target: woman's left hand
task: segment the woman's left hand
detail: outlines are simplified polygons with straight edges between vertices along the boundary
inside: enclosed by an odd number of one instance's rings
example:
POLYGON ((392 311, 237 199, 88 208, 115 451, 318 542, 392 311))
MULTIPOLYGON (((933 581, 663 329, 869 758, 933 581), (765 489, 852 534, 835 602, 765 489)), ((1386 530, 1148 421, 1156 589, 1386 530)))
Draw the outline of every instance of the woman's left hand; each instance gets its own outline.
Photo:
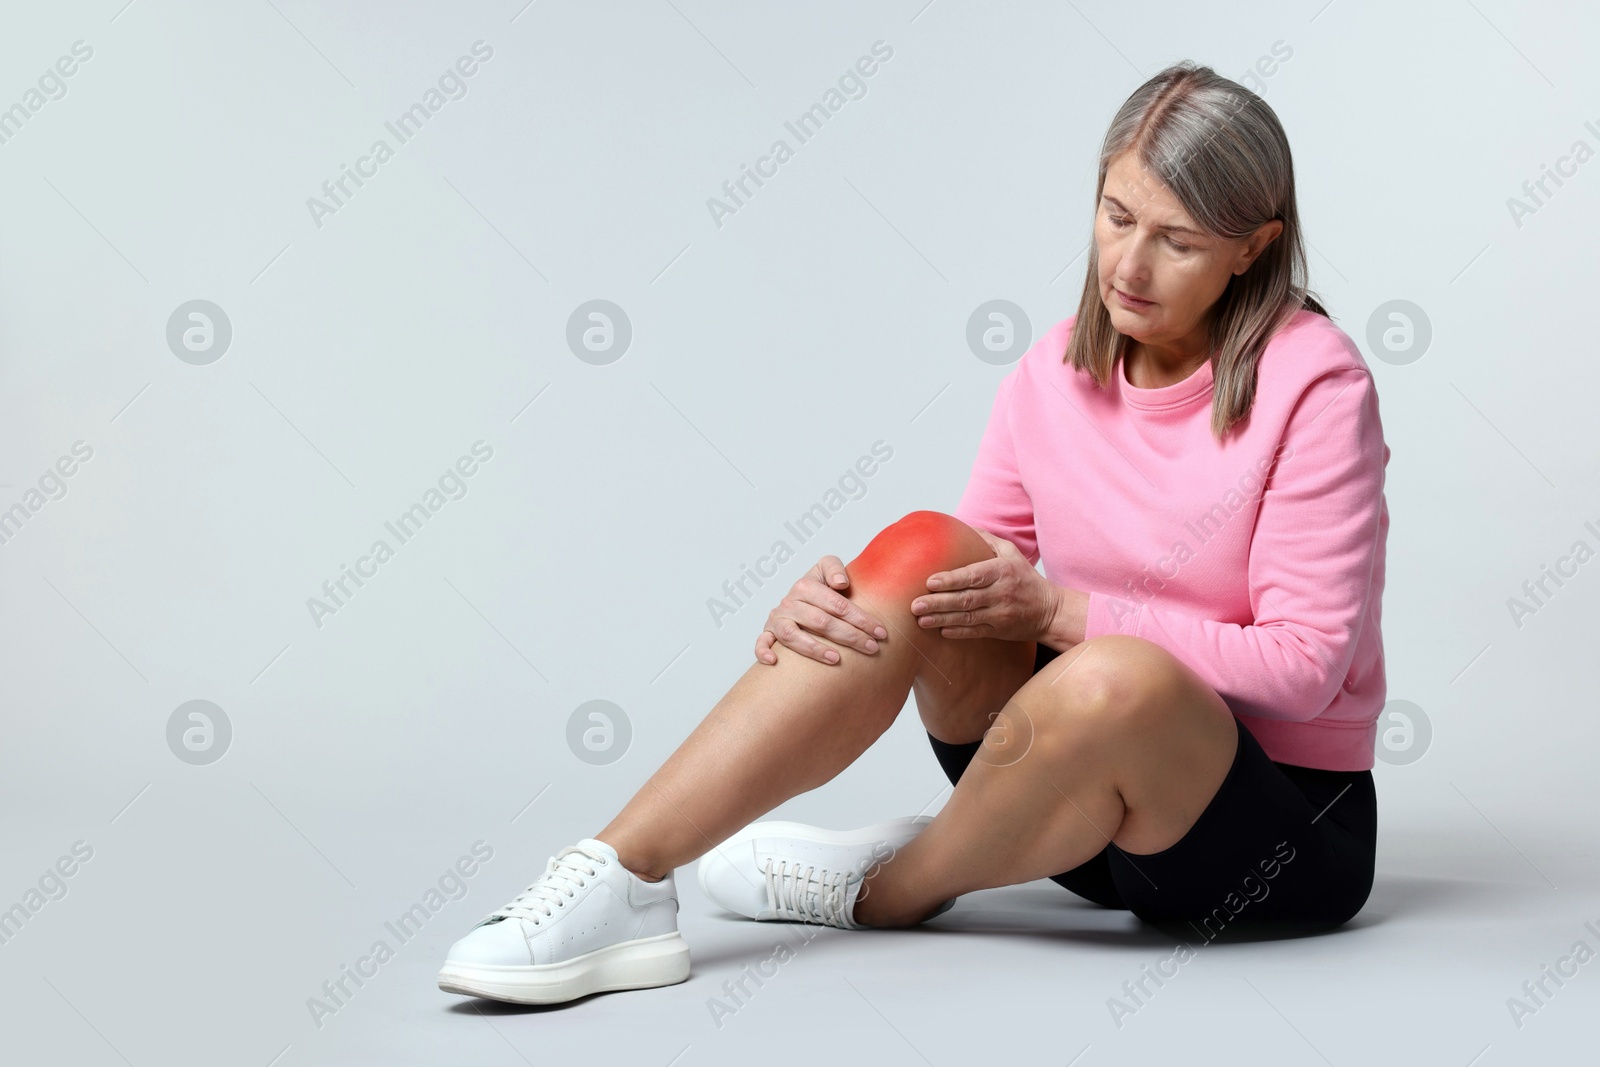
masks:
POLYGON ((1011 542, 974 527, 996 553, 996 558, 931 575, 926 582, 931 592, 916 596, 910 608, 923 629, 939 628, 942 636, 953 638, 993 638, 1016 641, 1041 641, 1050 631, 1067 592, 1041 575, 1011 542))

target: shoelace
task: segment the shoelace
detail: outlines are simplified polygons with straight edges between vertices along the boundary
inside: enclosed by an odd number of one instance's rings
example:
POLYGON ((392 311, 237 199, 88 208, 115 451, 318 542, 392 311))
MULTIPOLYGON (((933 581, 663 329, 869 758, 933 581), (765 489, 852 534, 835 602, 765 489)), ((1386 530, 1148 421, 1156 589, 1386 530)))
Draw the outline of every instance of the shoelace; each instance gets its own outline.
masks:
POLYGON ((584 876, 595 877, 599 874, 594 865, 606 865, 610 861, 602 855, 578 846, 569 846, 549 860, 546 871, 509 903, 491 914, 484 922, 491 922, 509 918, 527 919, 537 925, 554 914, 553 906, 564 907, 563 900, 576 897, 576 889, 585 887, 584 876), (593 861, 592 865, 583 861, 584 856, 593 861))
POLYGON ((781 862, 768 858, 763 868, 766 881, 768 906, 778 918, 824 924, 845 929, 856 929, 857 925, 847 916, 846 897, 848 885, 848 871, 837 871, 781 862))

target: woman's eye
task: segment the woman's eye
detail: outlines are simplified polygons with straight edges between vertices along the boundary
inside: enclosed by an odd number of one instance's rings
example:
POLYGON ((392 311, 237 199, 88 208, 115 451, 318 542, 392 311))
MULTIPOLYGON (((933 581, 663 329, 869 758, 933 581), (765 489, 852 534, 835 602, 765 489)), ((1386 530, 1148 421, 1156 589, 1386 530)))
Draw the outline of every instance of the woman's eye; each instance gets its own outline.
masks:
MULTIPOLYGON (((1113 226, 1120 229, 1130 225, 1130 219, 1126 216, 1108 215, 1108 219, 1113 226)), ((1192 246, 1182 244, 1168 235, 1167 239, 1171 247, 1178 252, 1185 252, 1190 251, 1192 246)))

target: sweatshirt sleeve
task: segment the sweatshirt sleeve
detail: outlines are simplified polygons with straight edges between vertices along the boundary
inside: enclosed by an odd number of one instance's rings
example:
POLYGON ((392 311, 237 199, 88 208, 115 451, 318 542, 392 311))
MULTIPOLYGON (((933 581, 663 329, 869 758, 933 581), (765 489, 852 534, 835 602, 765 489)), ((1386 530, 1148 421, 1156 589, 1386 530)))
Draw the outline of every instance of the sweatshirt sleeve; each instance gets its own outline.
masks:
POLYGON ((1085 637, 1125 632, 1152 641, 1176 655, 1217 691, 1239 715, 1303 722, 1320 715, 1333 701, 1351 668, 1376 557, 1387 452, 1382 436, 1376 391, 1369 370, 1346 366, 1320 376, 1305 389, 1291 413, 1281 441, 1280 456, 1263 493, 1249 550, 1248 577, 1253 624, 1241 625, 1202 618, 1147 601, 1138 602, 1091 591, 1085 637))
POLYGON ((1019 372, 1015 368, 1000 383, 969 479, 960 502, 953 514, 966 523, 1013 542, 1031 564, 1037 564, 1040 556, 1037 540, 1033 503, 1021 481, 1010 421, 1010 399, 1019 372))

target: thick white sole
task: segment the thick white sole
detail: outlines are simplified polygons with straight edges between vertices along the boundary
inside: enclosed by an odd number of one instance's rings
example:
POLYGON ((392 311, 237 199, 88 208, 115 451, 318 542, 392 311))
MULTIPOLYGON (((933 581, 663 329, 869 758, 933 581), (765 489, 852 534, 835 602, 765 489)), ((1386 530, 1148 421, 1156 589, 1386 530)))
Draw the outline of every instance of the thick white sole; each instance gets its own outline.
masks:
POLYGON ((678 931, 610 945, 555 964, 518 966, 455 963, 447 961, 437 977, 440 990, 518 1004, 558 1004, 594 993, 665 986, 685 981, 690 973, 689 949, 678 931))
POLYGON ((726 845, 741 843, 755 837, 776 836, 792 837, 820 843, 849 845, 888 842, 898 847, 914 839, 934 817, 928 816, 900 818, 852 830, 831 830, 797 822, 781 821, 755 822, 735 833, 702 858, 698 864, 697 881, 701 890, 709 900, 725 910, 740 914, 716 897, 707 881, 707 875, 717 865, 727 866, 719 851, 726 845))

